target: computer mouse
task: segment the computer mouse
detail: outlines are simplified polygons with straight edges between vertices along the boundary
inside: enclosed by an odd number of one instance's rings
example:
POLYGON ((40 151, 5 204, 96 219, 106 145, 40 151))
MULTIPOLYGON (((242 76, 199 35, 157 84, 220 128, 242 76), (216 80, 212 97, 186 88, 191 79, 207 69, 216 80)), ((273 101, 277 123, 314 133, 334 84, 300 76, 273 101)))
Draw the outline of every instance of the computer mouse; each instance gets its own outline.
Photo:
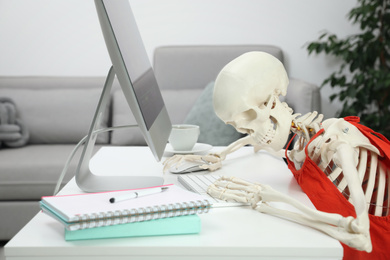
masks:
POLYGON ((177 166, 173 166, 168 170, 172 173, 175 174, 183 174, 195 172, 204 171, 206 170, 199 167, 199 166, 204 164, 201 164, 193 162, 184 162, 177 166))

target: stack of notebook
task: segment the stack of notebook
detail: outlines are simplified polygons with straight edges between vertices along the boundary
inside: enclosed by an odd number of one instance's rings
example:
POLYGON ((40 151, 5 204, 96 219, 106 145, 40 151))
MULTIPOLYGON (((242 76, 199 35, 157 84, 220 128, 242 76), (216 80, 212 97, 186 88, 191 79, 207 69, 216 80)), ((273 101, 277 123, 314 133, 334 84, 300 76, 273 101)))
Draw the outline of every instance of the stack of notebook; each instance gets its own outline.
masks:
POLYGON ((211 205, 203 196, 183 189, 174 185, 165 185, 162 192, 114 202, 112 198, 119 198, 124 195, 139 193, 148 189, 115 191, 74 195, 52 196, 42 197, 40 204, 42 211, 53 217, 65 226, 65 240, 74 240, 127 237, 184 234, 191 234, 200 232, 201 225, 199 216, 196 214, 208 212, 211 205))

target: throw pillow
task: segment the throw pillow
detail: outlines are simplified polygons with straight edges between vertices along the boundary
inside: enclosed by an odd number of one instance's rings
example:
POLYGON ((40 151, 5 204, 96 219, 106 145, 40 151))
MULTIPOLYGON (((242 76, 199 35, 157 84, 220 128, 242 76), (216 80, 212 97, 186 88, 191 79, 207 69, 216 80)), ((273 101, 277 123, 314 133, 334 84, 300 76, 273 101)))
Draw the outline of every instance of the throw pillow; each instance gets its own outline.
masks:
POLYGON ((213 98, 214 82, 210 82, 205 88, 197 100, 185 119, 184 124, 194 124, 200 126, 200 135, 198 141, 200 143, 205 143, 210 144, 216 146, 225 146, 230 144, 243 136, 241 133, 237 132, 233 126, 227 125, 215 114, 213 106, 213 98))

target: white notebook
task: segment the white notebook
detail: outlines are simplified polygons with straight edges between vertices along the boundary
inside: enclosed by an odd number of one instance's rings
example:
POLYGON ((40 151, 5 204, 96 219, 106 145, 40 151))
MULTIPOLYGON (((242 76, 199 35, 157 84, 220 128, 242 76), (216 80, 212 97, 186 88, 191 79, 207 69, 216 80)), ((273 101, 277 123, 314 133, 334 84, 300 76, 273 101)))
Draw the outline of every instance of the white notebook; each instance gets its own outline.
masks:
POLYGON ((110 203, 109 199, 127 193, 133 192, 138 190, 126 190, 84 194, 56 196, 49 196, 43 197, 40 204, 43 211, 55 218, 64 224, 68 230, 73 230, 137 222, 148 220, 164 218, 208 212, 211 205, 208 200, 204 199, 201 195, 191 192, 174 185, 166 185, 160 187, 169 187, 166 191, 123 201, 116 203, 110 203))

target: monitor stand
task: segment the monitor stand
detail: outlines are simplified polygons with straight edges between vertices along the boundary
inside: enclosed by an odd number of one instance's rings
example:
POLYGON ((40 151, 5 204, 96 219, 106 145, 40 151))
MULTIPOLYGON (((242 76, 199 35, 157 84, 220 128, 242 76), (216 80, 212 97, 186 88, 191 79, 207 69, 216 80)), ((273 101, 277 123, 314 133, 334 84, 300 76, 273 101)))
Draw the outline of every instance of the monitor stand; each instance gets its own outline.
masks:
POLYGON ((162 176, 134 175, 119 176, 99 175, 92 173, 89 167, 90 160, 92 156, 94 147, 98 133, 98 129, 109 100, 113 83, 115 76, 115 72, 113 67, 111 67, 107 76, 105 84, 90 128, 88 134, 77 168, 75 177, 77 185, 85 192, 96 192, 116 190, 130 189, 150 187, 162 185, 164 180, 162 176))

